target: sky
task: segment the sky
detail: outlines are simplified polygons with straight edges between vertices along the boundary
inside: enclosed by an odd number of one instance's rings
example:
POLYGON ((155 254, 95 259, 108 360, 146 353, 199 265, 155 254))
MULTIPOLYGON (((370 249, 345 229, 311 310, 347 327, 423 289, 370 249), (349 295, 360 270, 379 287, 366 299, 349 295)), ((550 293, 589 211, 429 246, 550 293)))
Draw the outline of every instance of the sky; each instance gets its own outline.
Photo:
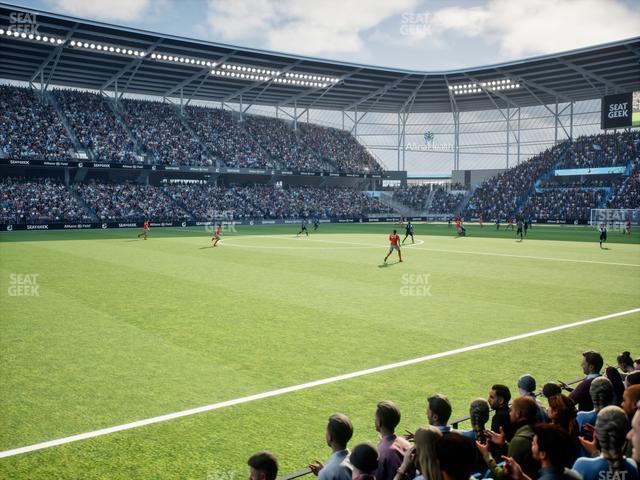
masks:
POLYGON ((585 47, 640 35, 640 0, 467 0, 453 1, 429 0, 5 0, 11 3, 67 15, 168 34, 234 45, 356 63, 423 71, 445 70, 485 65, 585 47))

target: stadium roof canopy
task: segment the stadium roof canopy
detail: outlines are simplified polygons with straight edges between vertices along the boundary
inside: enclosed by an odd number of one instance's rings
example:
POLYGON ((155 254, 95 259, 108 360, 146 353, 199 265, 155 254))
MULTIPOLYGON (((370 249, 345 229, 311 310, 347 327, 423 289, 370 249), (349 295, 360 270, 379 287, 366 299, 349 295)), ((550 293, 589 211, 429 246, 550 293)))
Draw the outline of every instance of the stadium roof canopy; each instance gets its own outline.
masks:
POLYGON ((414 71, 348 63, 232 46, 121 27, 0 3, 0 78, 97 90, 122 92, 167 97, 212 101, 275 106, 353 111, 400 112, 438 112, 488 110, 594 99, 609 94, 640 90, 640 37, 572 51, 499 64, 447 71, 414 71))

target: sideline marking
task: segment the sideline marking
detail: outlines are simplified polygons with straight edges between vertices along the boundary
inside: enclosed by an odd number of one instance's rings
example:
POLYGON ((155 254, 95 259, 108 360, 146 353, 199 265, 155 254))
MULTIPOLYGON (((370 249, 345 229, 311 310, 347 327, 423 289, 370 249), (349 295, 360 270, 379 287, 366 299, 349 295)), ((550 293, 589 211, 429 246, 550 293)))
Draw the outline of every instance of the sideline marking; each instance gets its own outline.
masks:
POLYGON ((184 417, 285 394, 376 373, 407 366, 445 357, 545 334, 640 312, 640 307, 624 311, 535 331, 433 354, 362 370, 269 391, 181 411, 145 419, 133 422, 83 433, 0 452, 0 458, 4 458, 92 438, 184 417))

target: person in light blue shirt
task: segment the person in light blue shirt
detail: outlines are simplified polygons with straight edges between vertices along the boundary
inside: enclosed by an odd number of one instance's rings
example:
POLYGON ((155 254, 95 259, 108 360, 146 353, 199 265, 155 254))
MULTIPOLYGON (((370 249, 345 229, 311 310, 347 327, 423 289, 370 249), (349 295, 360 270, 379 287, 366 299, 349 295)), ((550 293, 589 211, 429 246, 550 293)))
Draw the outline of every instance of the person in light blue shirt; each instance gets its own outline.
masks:
POLYGON ((352 467, 349 461, 349 452, 347 449, 347 445, 353 434, 353 427, 349 418, 343 414, 338 413, 329 417, 326 432, 326 442, 333 452, 325 464, 318 461, 308 466, 311 470, 318 478, 318 480, 351 480, 352 476, 352 467))
POLYGON ((634 460, 625 458, 622 453, 625 437, 630 428, 630 422, 624 410, 616 406, 607 406, 598 413, 596 424, 596 434, 600 447, 601 454, 597 457, 590 458, 582 457, 577 459, 572 469, 582 476, 583 480, 640 480, 637 466, 634 460))

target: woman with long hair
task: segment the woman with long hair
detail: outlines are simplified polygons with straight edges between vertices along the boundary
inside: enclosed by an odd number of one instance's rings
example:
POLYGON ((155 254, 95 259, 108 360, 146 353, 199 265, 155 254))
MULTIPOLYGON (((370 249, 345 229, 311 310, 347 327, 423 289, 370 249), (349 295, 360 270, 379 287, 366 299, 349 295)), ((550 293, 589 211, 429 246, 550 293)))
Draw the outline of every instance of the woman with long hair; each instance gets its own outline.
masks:
POLYGON ((621 479, 632 480, 639 480, 638 470, 634 462, 627 460, 623 455, 623 448, 626 435, 630 428, 630 423, 626 413, 618 406, 608 406, 599 411, 597 418, 595 430, 601 452, 599 456, 590 458, 582 457, 576 460, 573 469, 582 476, 583 480, 621 479))
POLYGON ((418 428, 414 435, 414 446, 407 450, 402 464, 398 470, 394 480, 401 480, 409 474, 413 474, 416 469, 421 473, 413 480, 442 480, 439 462, 436 452, 436 447, 438 440, 443 434, 436 427, 430 426, 418 428))
POLYGON ((577 415, 576 406, 574 401, 566 395, 561 394, 552 396, 548 400, 548 407, 547 412, 550 423, 560 426, 569 436, 571 440, 571 453, 570 458, 572 463, 578 455, 580 447, 578 435, 578 427, 576 419, 577 415))

